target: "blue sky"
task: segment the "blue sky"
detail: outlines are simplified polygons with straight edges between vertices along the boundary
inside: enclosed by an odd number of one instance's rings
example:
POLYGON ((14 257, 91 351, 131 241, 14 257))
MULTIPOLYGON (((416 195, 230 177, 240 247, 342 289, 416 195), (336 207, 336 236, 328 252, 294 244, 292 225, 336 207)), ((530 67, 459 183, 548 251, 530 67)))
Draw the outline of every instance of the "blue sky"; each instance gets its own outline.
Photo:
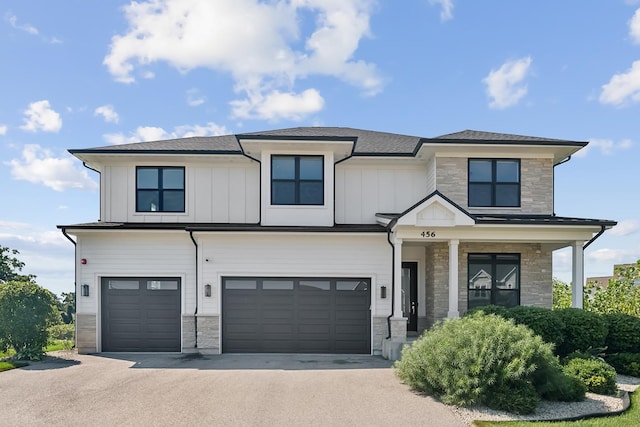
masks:
MULTIPOLYGON (((619 0, 588 2, 577 0, 554 1, 370 0, 237 0, 85 1, 5 0, 0 7, 0 189, 0 245, 20 250, 27 272, 38 275, 38 282, 56 293, 73 291, 73 247, 55 226, 98 220, 98 176, 68 154, 67 149, 186 136, 237 133, 297 126, 345 126, 428 137, 468 129, 587 141, 590 146, 556 169, 556 214, 616 220, 620 223, 589 247, 585 255, 586 276, 610 275, 614 263, 633 262, 640 258, 640 203, 637 192, 640 145, 640 0, 619 0)), ((564 250, 554 255, 554 276, 570 281, 570 251, 564 250)))

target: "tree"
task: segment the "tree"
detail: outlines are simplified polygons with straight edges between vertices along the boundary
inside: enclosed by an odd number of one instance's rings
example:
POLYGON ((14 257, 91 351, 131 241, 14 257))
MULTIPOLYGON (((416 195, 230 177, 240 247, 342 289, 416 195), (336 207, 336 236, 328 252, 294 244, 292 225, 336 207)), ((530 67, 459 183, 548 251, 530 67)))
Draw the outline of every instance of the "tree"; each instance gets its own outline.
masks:
POLYGON ((44 356, 43 348, 47 345, 48 335, 47 328, 51 325, 59 322, 58 312, 56 306, 56 298, 54 294, 31 281, 12 281, 0 284, 0 350, 5 351, 12 347, 16 352, 15 359, 26 359, 39 360, 44 356))
POLYGON ((74 322, 74 318, 76 307, 76 296, 75 292, 62 292, 60 297, 58 299, 58 309, 59 309, 62 321, 65 324, 70 324, 74 322))
POLYGON ((19 274, 25 264, 14 256, 19 254, 18 250, 2 246, 0 246, 0 283, 11 281, 33 281, 36 276, 34 275, 23 275, 19 274))
POLYGON ((553 298, 552 296, 553 304, 553 309, 557 309, 570 308, 572 305, 572 293, 571 286, 555 278, 553 280, 553 298))

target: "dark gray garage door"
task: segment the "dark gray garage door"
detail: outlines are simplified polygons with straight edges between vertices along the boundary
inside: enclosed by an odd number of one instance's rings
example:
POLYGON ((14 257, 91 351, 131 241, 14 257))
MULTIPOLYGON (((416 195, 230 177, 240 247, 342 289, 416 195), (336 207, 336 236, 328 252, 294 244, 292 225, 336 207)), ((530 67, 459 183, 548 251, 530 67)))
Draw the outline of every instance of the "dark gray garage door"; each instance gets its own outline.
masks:
POLYGON ((180 333, 180 278, 102 278, 102 351, 109 352, 177 352, 181 350, 180 333))
POLYGON ((229 353, 239 352, 290 353, 332 353, 369 354, 371 350, 370 327, 370 280, 346 278, 249 278, 228 277, 223 279, 222 306, 222 351, 229 353))

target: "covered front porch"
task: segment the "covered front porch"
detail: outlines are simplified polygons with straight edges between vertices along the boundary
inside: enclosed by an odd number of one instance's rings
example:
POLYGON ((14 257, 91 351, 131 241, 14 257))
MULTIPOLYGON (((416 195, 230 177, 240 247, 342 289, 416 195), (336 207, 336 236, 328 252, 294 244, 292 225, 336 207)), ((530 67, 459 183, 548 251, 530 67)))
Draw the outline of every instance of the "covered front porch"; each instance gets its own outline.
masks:
POLYGON ((552 251, 568 247, 572 248, 573 306, 581 309, 584 279, 584 248, 608 227, 614 225, 604 221, 547 216, 493 215, 469 214, 442 195, 436 192, 404 213, 396 215, 379 213, 378 221, 387 227, 393 254, 392 310, 388 320, 389 336, 383 344, 383 357, 397 359, 402 346, 410 336, 418 335, 439 320, 460 317, 470 308, 487 304, 510 305, 530 305, 550 308, 552 304, 552 251))

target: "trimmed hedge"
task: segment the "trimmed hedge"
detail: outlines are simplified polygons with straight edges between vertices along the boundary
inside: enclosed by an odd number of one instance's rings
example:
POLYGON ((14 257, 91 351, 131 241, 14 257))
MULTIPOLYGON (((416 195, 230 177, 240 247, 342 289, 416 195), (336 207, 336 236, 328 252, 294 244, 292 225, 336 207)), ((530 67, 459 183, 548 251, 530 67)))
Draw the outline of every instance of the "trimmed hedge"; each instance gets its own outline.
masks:
POLYGON ((606 361, 620 374, 628 375, 636 377, 640 377, 640 353, 618 353, 606 357, 606 361))
POLYGON ((414 389, 438 396, 444 403, 464 406, 476 404, 485 404, 493 408, 522 413, 534 412, 541 395, 563 400, 580 400, 585 397, 582 389, 576 390, 575 381, 564 378, 551 344, 545 342, 528 328, 496 315, 487 315, 482 312, 476 312, 459 319, 446 320, 427 331, 410 346, 405 346, 400 360, 395 363, 396 373, 406 383, 414 389))
POLYGON ((605 341, 608 353, 616 353, 620 352, 633 353, 640 353, 640 318, 621 313, 602 314, 608 328, 608 334, 605 341))
POLYGON ((564 336, 564 341, 557 347, 556 352, 559 356, 563 357, 576 351, 581 351, 586 352, 590 350, 604 348, 608 331, 606 322, 599 314, 576 308, 565 308, 567 309, 555 310, 565 324, 564 336))
POLYGON ((602 360, 596 359, 586 359, 576 358, 570 360, 564 368, 565 374, 579 378, 586 386, 588 391, 599 394, 605 394, 609 395, 613 394, 617 391, 616 376, 616 372, 614 368, 602 360))

